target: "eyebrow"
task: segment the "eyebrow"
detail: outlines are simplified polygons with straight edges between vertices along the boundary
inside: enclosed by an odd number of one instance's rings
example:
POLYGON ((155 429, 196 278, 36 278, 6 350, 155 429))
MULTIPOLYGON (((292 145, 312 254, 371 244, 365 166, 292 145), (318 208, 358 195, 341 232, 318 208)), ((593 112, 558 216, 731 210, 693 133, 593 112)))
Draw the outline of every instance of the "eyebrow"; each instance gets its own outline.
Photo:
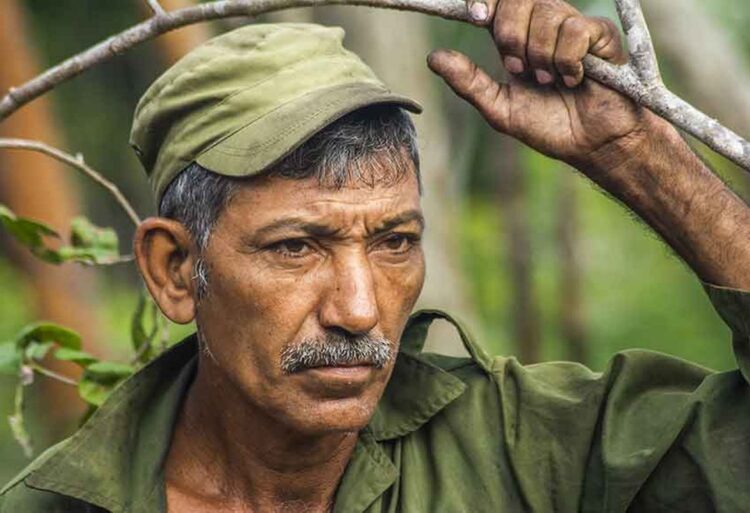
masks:
MULTIPOLYGON (((299 217, 289 217, 277 220, 257 230, 254 235, 257 236, 263 236, 282 229, 292 229, 301 231, 313 236, 323 238, 336 236, 341 230, 324 224, 311 222, 299 217)), ((400 225, 412 222, 418 222, 420 229, 424 229, 425 223, 423 215, 417 210, 409 210, 387 219, 374 229, 370 235, 378 235, 388 231, 400 225)))

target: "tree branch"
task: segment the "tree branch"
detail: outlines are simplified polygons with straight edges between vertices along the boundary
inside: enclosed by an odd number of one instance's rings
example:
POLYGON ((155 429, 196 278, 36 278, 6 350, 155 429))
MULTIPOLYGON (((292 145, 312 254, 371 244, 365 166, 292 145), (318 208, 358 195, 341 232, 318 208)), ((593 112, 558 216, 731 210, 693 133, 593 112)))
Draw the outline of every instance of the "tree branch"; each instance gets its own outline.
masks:
POLYGON ((29 363, 29 367, 40 374, 68 385, 76 387, 78 386, 78 382, 73 379, 58 373, 33 362, 29 363))
POLYGON ((161 15, 165 14, 166 11, 164 9, 160 4, 158 0, 146 0, 149 6, 155 15, 161 15))
MULTIPOLYGON (((20 86, 12 89, 0 101, 0 121, 28 102, 88 69, 132 48, 137 45, 172 30, 188 25, 209 20, 239 16, 251 16, 289 8, 333 4, 360 5, 420 12, 458 21, 469 21, 466 3, 462 0, 220 0, 168 12, 157 12, 148 20, 132 27, 66 60, 20 86)), ((638 0, 615 0, 630 46, 632 64, 618 67, 590 55, 584 59, 586 75, 626 95, 702 141, 746 170, 750 171, 750 143, 668 91, 662 84, 650 36, 638 0)))
POLYGON ((47 155, 72 167, 80 171, 112 195, 134 224, 138 226, 141 221, 134 209, 115 184, 109 181, 100 174, 85 163, 81 155, 75 157, 64 152, 58 149, 38 141, 8 138, 0 138, 0 149, 12 149, 34 151, 47 155))

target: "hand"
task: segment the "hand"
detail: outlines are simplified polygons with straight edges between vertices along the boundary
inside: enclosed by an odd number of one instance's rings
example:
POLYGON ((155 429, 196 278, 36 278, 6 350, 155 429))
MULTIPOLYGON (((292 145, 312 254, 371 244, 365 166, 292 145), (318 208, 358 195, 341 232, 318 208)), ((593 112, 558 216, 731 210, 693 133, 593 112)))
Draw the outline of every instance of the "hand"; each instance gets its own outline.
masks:
POLYGON ((543 153, 581 167, 609 152, 609 148, 633 147, 621 143, 642 133, 650 113, 618 93, 584 77, 582 60, 588 52, 616 64, 628 61, 617 28, 609 19, 586 17, 562 0, 488 0, 471 2, 469 10, 477 23, 488 27, 511 78, 507 84, 497 82, 464 55, 454 51, 436 50, 428 58, 428 66, 444 79, 455 92, 474 106, 493 128, 516 138, 543 153))

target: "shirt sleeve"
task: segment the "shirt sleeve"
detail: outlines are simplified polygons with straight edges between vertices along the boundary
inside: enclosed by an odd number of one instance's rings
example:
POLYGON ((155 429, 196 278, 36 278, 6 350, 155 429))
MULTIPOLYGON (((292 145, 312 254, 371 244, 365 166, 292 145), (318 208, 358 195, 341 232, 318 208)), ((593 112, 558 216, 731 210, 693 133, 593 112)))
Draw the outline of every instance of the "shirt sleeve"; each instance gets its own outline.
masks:
MULTIPOLYGON (((747 512, 750 501, 750 306, 750 293, 707 285, 706 290, 717 311, 731 329, 739 370, 717 373, 681 359, 650 351, 632 350, 615 355, 604 373, 595 373, 575 364, 552 363, 524 366, 512 359, 497 359, 495 369, 502 400, 503 436, 520 491, 535 512, 573 511, 619 513, 661 513, 667 511, 698 513, 716 511, 747 512)), ((720 342, 707 340, 707 345, 720 342)))

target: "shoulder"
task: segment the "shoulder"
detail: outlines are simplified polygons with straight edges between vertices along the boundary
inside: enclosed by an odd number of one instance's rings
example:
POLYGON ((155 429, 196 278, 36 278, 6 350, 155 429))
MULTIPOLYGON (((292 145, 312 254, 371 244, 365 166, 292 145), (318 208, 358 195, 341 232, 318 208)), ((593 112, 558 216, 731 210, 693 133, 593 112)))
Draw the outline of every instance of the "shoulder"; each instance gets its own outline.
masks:
POLYGON ((655 415, 665 421, 689 407, 715 379, 713 371, 681 359, 656 352, 641 350, 630 350, 616 354, 603 372, 596 372, 579 363, 569 362, 549 362, 523 366, 513 357, 491 357, 489 365, 484 365, 471 358, 456 358, 426 353, 419 357, 458 378, 466 385, 466 392, 451 406, 464 412, 466 408, 480 409, 487 415, 494 415, 517 421, 505 426, 512 431, 517 424, 535 424, 540 427, 546 425, 551 432, 559 432, 562 424, 572 428, 576 426, 590 430, 600 417, 605 414, 611 419, 634 420, 655 415))

